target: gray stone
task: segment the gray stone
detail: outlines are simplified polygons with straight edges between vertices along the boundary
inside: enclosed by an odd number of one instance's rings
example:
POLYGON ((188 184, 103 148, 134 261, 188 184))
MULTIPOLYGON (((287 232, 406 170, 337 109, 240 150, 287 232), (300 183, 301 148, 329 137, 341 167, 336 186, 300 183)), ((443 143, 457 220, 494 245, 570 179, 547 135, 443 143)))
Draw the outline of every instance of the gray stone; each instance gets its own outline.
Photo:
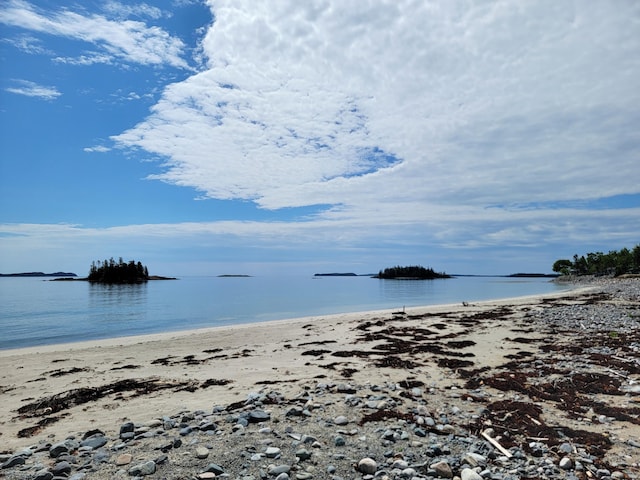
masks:
POLYGON ((71 471, 71 465, 70 463, 66 461, 62 461, 55 464, 51 470, 54 476, 67 476, 71 471))
POLYGON ((302 461, 310 459, 312 455, 312 453, 305 449, 300 449, 295 452, 295 456, 301 460, 302 461))
POLYGON ((123 424, 122 424, 120 428, 120 435, 122 435, 124 433, 134 432, 135 428, 135 426, 133 422, 127 422, 123 424))
POLYGON ((80 446, 89 447, 96 449, 100 448, 106 444, 108 440, 102 435, 98 434, 87 438, 81 442, 80 441, 80 446))
POLYGON ((334 420, 334 423, 337 425, 345 425, 349 423, 349 421, 347 417, 345 416, 339 415, 341 416, 337 416, 334 420))
POLYGON ((216 475, 222 475, 224 474, 224 470, 221 466, 214 463, 210 463, 205 470, 207 472, 211 472, 215 474, 216 475))
POLYGON ((217 429, 217 425, 212 422, 205 422, 202 424, 198 426, 200 427, 198 427, 200 431, 214 431, 217 429))
POLYGON ((485 466, 487 463, 487 459, 483 455, 472 452, 468 452, 462 457, 462 462, 467 464, 472 467, 481 466, 485 466))
POLYGON ((49 471, 45 469, 44 469, 37 472, 36 473, 33 479, 34 480, 52 480, 54 475, 49 471))
POLYGON ((195 454, 198 459, 204 459, 208 457, 209 453, 209 449, 203 446, 200 446, 196 448, 195 454))
POLYGON ((150 461, 135 465, 128 470, 129 475, 134 476, 143 476, 152 475, 156 470, 156 465, 154 461, 150 461))
POLYGON ((269 469, 268 473, 273 476, 279 475, 283 473, 288 474, 292 468, 288 465, 284 464, 276 466, 275 466, 269 469))
POLYGON ((26 461, 24 456, 16 455, 14 455, 7 460, 3 463, 1 468, 4 469, 13 467, 19 465, 23 465, 26 461))
POLYGON ((461 480, 481 480, 484 478, 474 470, 468 468, 464 468, 461 472, 461 480))
POLYGON ((281 452, 280 448, 274 447, 267 447, 265 454, 267 458, 275 458, 279 456, 281 452))
POLYGON ((263 422, 271 420, 270 419, 270 415, 269 413, 262 410, 254 410, 249 413, 248 418, 249 422, 252 423, 259 423, 263 422))
POLYGON ((402 470, 400 475, 401 475, 402 478, 406 478, 410 479, 414 478, 417 474, 416 470, 412 468, 409 467, 402 470))
POLYGON ((78 448, 79 444, 76 441, 69 439, 58 443, 51 446, 49 450, 49 454, 51 458, 57 458, 61 455, 72 451, 78 448))
POLYGON ((377 465, 376 461, 372 459, 367 457, 362 459, 358 462, 357 468, 361 473, 368 474, 374 474, 377 470, 377 465))
POLYGON ((559 467, 564 470, 569 470, 573 468, 573 464, 572 460, 568 457, 564 457, 560 460, 559 465, 559 467))

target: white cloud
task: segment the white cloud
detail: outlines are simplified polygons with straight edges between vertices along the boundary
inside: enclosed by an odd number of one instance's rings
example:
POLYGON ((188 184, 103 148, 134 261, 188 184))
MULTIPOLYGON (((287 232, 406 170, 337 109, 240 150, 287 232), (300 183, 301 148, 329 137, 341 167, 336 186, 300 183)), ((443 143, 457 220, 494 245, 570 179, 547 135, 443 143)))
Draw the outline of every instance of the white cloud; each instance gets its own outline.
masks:
MULTIPOLYGON (((93 14, 84 15, 67 9, 52 12, 41 10, 23 0, 9 0, 0 10, 0 23, 29 30, 30 31, 69 38, 89 43, 99 48, 104 53, 86 56, 76 63, 105 63, 103 56, 107 54, 122 61, 150 65, 168 64, 175 67, 189 69, 188 63, 183 58, 185 45, 182 41, 156 26, 149 26, 139 21, 117 19, 112 20, 104 16, 93 14)), ((141 4, 136 7, 136 13, 154 17, 157 9, 141 4)), ((119 16, 125 13, 114 1, 106 5, 118 11, 119 16)), ((58 61, 65 61, 61 57, 58 61)))
POLYGON ((337 211, 297 222, 220 221, 216 222, 189 222, 173 224, 147 224, 97 228, 79 225, 55 224, 0 224, 0 264, 0 272, 20 271, 28 260, 36 268, 70 268, 82 271, 90 260, 116 255, 143 259, 151 263, 183 262, 191 255, 200 262, 252 263, 250 259, 269 259, 274 264, 291 262, 293 258, 301 258, 300 268, 308 268, 312 262, 344 267, 362 264, 363 273, 405 260, 437 262, 434 267, 462 273, 512 273, 512 268, 534 271, 549 271, 554 260, 577 253, 635 246, 638 235, 628 228, 640 215, 640 208, 590 211, 577 209, 516 211, 508 213, 508 223, 502 210, 477 207, 442 207, 417 203, 393 206, 375 211, 337 211), (553 253, 545 252, 544 246, 553 245, 553 253), (514 255, 518 259, 514 268, 514 255))
POLYGON ((95 152, 102 153, 108 152, 112 149, 111 148, 100 145, 91 147, 86 147, 82 150, 89 153, 95 152))
POLYGON ((3 38, 2 42, 10 44, 22 51, 28 54, 32 54, 36 55, 41 54, 51 55, 52 53, 50 50, 44 47, 39 39, 29 35, 20 35, 12 38, 3 38))
POLYGON ((269 209, 318 204, 341 204, 356 212, 366 212, 371 204, 470 205, 592 198, 639 192, 637 178, 639 153, 638 116, 640 65, 640 38, 635 27, 640 15, 633 3, 584 5, 567 2, 376 2, 368 4, 330 1, 258 4, 248 1, 209 0, 216 21, 202 42, 209 69, 167 88, 148 119, 113 139, 122 146, 140 148, 167 158, 156 178, 179 185, 193 187, 217 199, 250 199, 269 209), (391 166, 384 158, 367 155, 378 149, 402 162, 391 166))
POLYGON ((107 1, 102 7, 103 10, 108 13, 116 16, 120 18, 127 18, 133 15, 142 17, 146 17, 154 19, 162 18, 164 16, 169 16, 169 14, 156 7, 144 3, 134 4, 124 4, 120 2, 112 1, 107 1))
POLYGON ((54 100, 63 94, 55 88, 56 87, 39 85, 33 82, 25 80, 15 80, 16 86, 4 88, 6 91, 11 93, 48 100, 54 100))

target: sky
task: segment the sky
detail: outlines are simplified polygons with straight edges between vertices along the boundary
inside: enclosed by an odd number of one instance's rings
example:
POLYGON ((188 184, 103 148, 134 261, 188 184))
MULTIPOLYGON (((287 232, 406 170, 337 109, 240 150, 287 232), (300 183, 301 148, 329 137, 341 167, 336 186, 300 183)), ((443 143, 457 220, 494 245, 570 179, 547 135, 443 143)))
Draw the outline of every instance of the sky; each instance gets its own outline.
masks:
POLYGON ((0 273, 69 270, 85 276, 92 261, 112 257, 142 261, 154 275, 370 273, 395 265, 420 265, 449 273, 496 274, 551 271, 553 261, 578 254, 631 248, 640 242, 640 3, 634 0, 607 2, 549 0, 444 1, 378 0, 158 0, 153 2, 40 0, 0 0, 0 273))

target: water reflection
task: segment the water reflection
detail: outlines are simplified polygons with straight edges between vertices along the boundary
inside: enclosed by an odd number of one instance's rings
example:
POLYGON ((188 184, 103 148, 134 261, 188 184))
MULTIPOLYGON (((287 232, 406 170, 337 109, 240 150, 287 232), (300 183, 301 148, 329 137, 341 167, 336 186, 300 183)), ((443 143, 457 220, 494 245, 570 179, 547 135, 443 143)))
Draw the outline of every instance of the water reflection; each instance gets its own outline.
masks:
POLYGON ((427 300, 433 297, 434 291, 438 289, 438 282, 443 282, 447 280, 379 280, 380 295, 383 300, 387 301, 410 304, 416 304, 427 303, 427 300))
POLYGON ((117 285, 90 284, 88 299, 88 311, 89 323, 99 326, 98 328, 117 328, 121 333, 138 330, 146 319, 148 298, 148 287, 146 283, 141 284, 117 285))

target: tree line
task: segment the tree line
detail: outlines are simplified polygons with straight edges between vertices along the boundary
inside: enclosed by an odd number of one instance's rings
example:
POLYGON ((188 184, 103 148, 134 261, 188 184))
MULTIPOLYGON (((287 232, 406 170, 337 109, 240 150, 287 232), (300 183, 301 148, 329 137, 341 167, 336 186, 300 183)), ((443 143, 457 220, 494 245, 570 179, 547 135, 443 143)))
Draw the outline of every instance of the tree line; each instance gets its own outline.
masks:
POLYGON ((428 279, 449 278, 448 274, 435 272, 432 268, 427 268, 420 266, 397 266, 395 267, 385 268, 384 270, 380 270, 378 274, 375 278, 388 279, 402 278, 421 279, 428 279))
POLYGON ((121 256, 117 263, 113 257, 108 260, 92 262, 87 280, 91 282, 109 284, 126 284, 143 283, 149 281, 149 275, 147 267, 140 262, 132 261, 124 262, 121 256))
POLYGON ((573 260, 567 259, 560 259, 554 262, 553 267, 553 271, 564 275, 612 275, 617 276, 629 273, 640 273, 640 243, 630 250, 627 247, 620 250, 612 250, 607 253, 599 252, 594 252, 579 256, 575 253, 573 260))

